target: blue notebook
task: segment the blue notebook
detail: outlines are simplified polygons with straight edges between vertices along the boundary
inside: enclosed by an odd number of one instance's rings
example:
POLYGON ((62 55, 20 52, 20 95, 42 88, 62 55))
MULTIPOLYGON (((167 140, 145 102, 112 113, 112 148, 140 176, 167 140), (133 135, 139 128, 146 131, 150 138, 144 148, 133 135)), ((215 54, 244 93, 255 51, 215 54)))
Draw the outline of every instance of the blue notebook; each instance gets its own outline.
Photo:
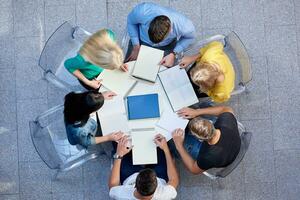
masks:
POLYGON ((128 115, 128 119, 131 120, 137 119, 154 118, 160 117, 159 106, 158 98, 158 94, 149 94, 145 95, 127 96, 128 115))

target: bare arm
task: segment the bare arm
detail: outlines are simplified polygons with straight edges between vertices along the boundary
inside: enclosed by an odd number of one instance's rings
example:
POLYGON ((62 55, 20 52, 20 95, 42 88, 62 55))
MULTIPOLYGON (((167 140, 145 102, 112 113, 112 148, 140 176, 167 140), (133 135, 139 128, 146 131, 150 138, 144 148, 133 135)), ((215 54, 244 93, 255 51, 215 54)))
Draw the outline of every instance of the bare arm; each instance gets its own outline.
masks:
POLYGON ((76 77, 85 84, 96 89, 100 87, 101 84, 99 80, 90 80, 85 77, 80 71, 80 69, 79 71, 78 69, 74 71, 73 74, 76 77))
POLYGON ((166 139, 163 135, 159 134, 158 133, 155 137, 154 141, 159 148, 163 150, 165 155, 167 167, 167 171, 168 179, 169 179, 168 184, 174 187, 175 188, 178 186, 179 182, 179 177, 175 164, 175 162, 172 157, 168 146, 167 143, 166 139))
POLYGON ((177 146, 176 147, 176 148, 180 155, 185 166, 188 170, 189 171, 194 174, 199 174, 203 172, 205 170, 202 170, 202 169, 198 167, 197 162, 188 154, 183 145, 179 145, 177 146))
POLYGON ((115 159, 113 163, 113 167, 111 171, 111 174, 108 185, 109 185, 109 189, 113 188, 112 187, 120 185, 120 173, 121 163, 121 159, 115 159))
MULTIPOLYGON (((121 163, 121 159, 115 159, 113 165, 113 166, 109 180, 108 187, 109 185, 109 189, 111 189, 113 187, 120 185, 120 177, 121 163)), ((120 140, 117 147, 116 154, 122 157, 124 156, 131 151, 132 147, 131 148, 127 148, 128 136, 125 136, 120 139, 120 140)))
POLYGON ((168 184, 173 186, 175 188, 178 186, 179 182, 179 177, 175 164, 175 160, 173 160, 173 159, 170 152, 169 148, 167 147, 164 151, 166 159, 167 166, 167 170, 168 178, 169 179, 168 184))
POLYGON ((233 113, 233 109, 231 107, 225 106, 216 106, 212 107, 202 108, 197 109, 187 108, 180 109, 177 113, 180 117, 187 118, 189 119, 194 118, 201 115, 211 115, 218 116, 223 113, 226 112, 228 112, 233 113))

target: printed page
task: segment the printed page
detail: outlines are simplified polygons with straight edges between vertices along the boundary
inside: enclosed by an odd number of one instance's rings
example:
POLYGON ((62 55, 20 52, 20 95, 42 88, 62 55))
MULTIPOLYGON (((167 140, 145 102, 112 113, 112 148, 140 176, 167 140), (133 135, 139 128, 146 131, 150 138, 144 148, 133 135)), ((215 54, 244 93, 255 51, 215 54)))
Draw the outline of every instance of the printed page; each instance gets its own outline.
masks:
POLYGON ((179 66, 175 66, 159 73, 159 77, 162 84, 174 111, 177 111, 182 108, 193 104, 199 102, 188 77, 185 70, 184 69, 180 69, 179 66))
POLYGON ((173 132, 175 129, 180 128, 184 130, 186 127, 189 121, 180 117, 175 113, 174 112, 170 112, 166 111, 167 112, 164 112, 162 116, 156 125, 168 131, 169 132, 173 132))
POLYGON ((136 83, 137 81, 132 77, 131 77, 130 73, 132 70, 135 63, 135 61, 127 63, 128 65, 129 70, 126 72, 124 72, 120 70, 105 70, 97 77, 97 81, 98 80, 102 79, 102 85, 109 90, 115 92, 115 93, 124 97, 127 95, 127 94, 133 87, 136 83))
POLYGON ((159 63, 163 57, 164 51, 150 47, 142 45, 141 46, 134 69, 132 73, 133 76, 153 82, 155 82, 159 68, 159 63))
POLYGON ((131 136, 133 148, 132 151, 133 161, 133 165, 156 164, 157 164, 157 153, 156 144, 154 143, 154 139, 156 134, 155 130, 143 130, 140 131, 135 131, 131 132, 131 136))

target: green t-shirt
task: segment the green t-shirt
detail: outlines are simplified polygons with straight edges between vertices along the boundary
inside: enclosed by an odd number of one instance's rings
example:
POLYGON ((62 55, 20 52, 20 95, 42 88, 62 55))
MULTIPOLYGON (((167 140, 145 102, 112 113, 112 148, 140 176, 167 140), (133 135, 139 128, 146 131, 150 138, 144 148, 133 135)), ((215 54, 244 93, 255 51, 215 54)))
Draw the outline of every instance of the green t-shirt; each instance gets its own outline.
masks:
POLYGON ((99 75, 103 70, 101 67, 94 65, 89 62, 85 61, 83 57, 79 54, 76 54, 78 55, 74 57, 66 60, 64 64, 65 68, 71 73, 72 73, 76 70, 79 70, 87 79, 91 80, 99 75))
MULTIPOLYGON (((72 73, 76 70, 79 70, 87 79, 91 80, 97 77, 103 70, 104 69, 100 67, 84 60, 84 59, 80 54, 76 54, 78 55, 74 57, 66 60, 64 63, 65 68, 71 73, 72 73)), ((114 32, 108 29, 106 30, 110 38, 114 41, 116 41, 116 38, 114 32)))

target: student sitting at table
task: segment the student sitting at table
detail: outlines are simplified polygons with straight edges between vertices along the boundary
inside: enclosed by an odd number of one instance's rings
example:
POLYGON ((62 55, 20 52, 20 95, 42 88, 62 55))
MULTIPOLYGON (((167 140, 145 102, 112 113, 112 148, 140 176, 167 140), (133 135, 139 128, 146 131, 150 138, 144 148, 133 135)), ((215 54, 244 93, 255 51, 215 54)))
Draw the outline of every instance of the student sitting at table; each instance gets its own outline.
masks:
POLYGON ((115 93, 111 92, 107 92, 99 93, 96 91, 89 91, 82 93, 77 93, 71 92, 65 96, 64 111, 64 118, 67 135, 70 144, 75 145, 79 144, 87 148, 88 146, 97 144, 108 141, 117 141, 124 135, 120 132, 115 132, 102 137, 101 129, 98 117, 96 111, 100 109, 104 103, 104 100, 108 100, 112 99, 115 93))
POLYGON ((155 138, 154 141, 158 147, 158 164, 154 165, 148 165, 144 166, 132 164, 132 159, 131 148, 128 148, 128 136, 124 136, 119 142, 117 146, 116 153, 113 157, 114 159, 113 165, 109 181, 109 196, 114 199, 130 200, 139 199, 148 200, 152 199, 159 200, 164 200, 175 199, 177 195, 176 188, 179 183, 179 178, 175 163, 171 156, 166 140, 162 135, 158 134, 155 138))
POLYGON ((96 90, 100 88, 101 82, 100 80, 96 80, 97 76, 105 69, 113 70, 116 69, 120 69, 127 72, 128 68, 127 65, 123 63, 124 58, 122 50, 116 42, 115 34, 111 30, 107 29, 102 29, 95 33, 86 40, 76 56, 72 58, 66 60, 64 64, 65 68, 76 77, 77 77, 80 83, 88 90, 96 90))
POLYGON ((241 144, 237 122, 232 110, 230 107, 222 106, 215 106, 217 107, 202 108, 198 109, 184 108, 178 112, 181 117, 189 118, 193 118, 189 124, 189 133, 185 134, 183 130, 177 128, 172 134, 176 149, 175 154, 179 154, 184 164, 189 171, 194 174, 199 174, 211 168, 217 168, 226 167, 234 161, 239 152, 241 144), (201 117, 199 117, 205 115, 213 115, 218 117, 217 120, 214 124, 210 121, 201 117), (194 139, 185 140, 185 136, 190 137, 192 136, 194 139), (197 147, 196 151, 194 147, 197 147))
POLYGON ((191 20, 182 14, 168 7, 164 7, 154 3, 147 2, 139 4, 128 14, 127 21, 127 28, 130 39, 129 48, 126 57, 127 61, 136 60, 139 52, 140 46, 143 45, 151 46, 165 51, 165 57, 161 60, 161 64, 167 67, 173 67, 175 59, 177 55, 184 51, 187 47, 191 45, 195 39, 195 28, 191 20))
POLYGON ((188 66, 196 61, 196 63, 189 69, 188 73, 192 81, 191 81, 198 97, 199 98, 207 96, 211 97, 213 101, 219 103, 227 101, 230 97, 231 93, 234 89, 235 75, 234 69, 232 64, 230 60, 223 50, 223 46, 221 42, 214 41, 210 43, 204 47, 200 49, 200 53, 192 56, 184 56, 179 65, 184 68, 188 66))

